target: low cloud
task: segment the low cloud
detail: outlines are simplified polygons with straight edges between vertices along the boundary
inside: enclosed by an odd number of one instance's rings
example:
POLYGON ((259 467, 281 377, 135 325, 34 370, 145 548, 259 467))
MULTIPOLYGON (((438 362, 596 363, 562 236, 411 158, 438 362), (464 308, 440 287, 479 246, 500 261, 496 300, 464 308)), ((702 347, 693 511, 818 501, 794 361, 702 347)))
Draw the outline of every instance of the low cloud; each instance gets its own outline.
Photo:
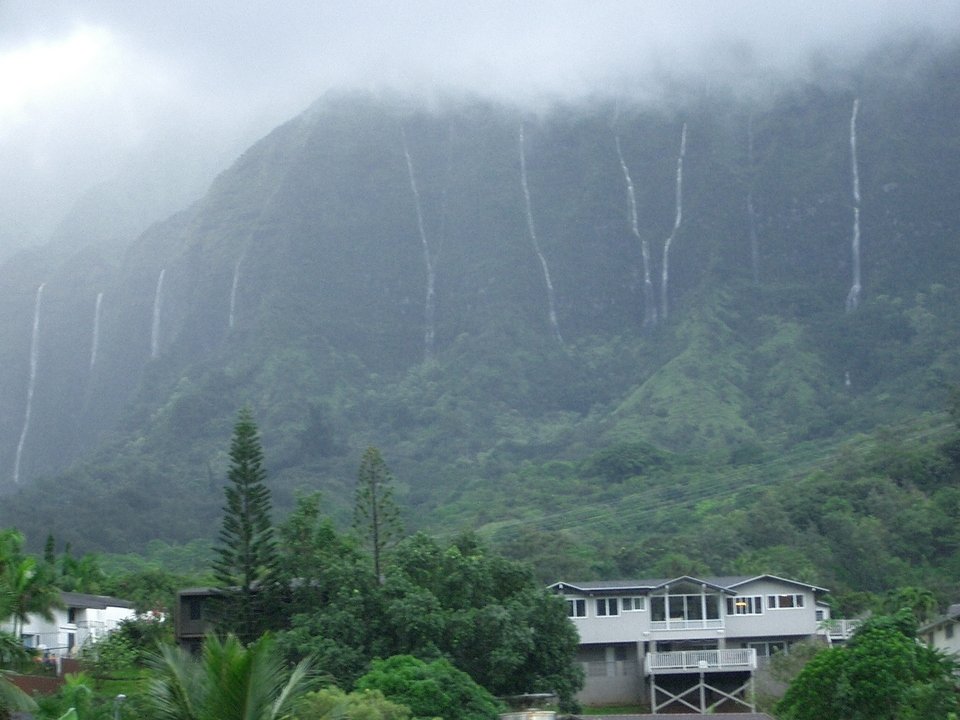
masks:
POLYGON ((869 0, 796 3, 717 0, 612 0, 590 3, 556 0, 460 2, 450 0, 322 2, 307 0, 269 3, 258 0, 176 0, 147 4, 116 0, 60 1, 8 0, 0 5, 0 77, 6 86, 0 96, 0 183, 11 190, 0 204, 0 225, 20 228, 16 237, 0 237, 0 242, 39 241, 83 190, 109 178, 127 163, 179 143, 217 159, 198 163, 206 168, 221 165, 250 142, 335 87, 430 94, 457 90, 514 102, 543 103, 598 95, 655 97, 664 78, 705 80, 741 93, 775 81, 811 77, 811 58, 828 56, 840 64, 852 63, 883 42, 919 34, 930 44, 954 39, 960 26, 960 0, 869 0))

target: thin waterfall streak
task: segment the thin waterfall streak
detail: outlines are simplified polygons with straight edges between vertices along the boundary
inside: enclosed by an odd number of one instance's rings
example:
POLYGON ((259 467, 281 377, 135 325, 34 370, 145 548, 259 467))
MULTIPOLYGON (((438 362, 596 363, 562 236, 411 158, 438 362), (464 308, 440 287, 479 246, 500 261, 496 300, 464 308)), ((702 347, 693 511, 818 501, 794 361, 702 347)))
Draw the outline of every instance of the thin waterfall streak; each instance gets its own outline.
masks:
POLYGON ((406 162, 410 187, 413 196, 418 229, 421 242, 427 278, 425 301, 425 324, 424 347, 425 361, 433 359, 435 340, 435 272, 433 258, 425 231, 420 196, 416 181, 412 159, 407 145, 405 133, 401 127, 401 135, 403 150, 406 162))
POLYGON ((853 281, 846 300, 846 311, 851 312, 857 309, 862 288, 861 284, 860 251, 860 230, 859 223, 860 207, 854 207, 854 223, 853 234, 851 243, 852 247, 852 267, 853 281))
POLYGON ((648 242, 639 232, 637 207, 634 188, 628 167, 623 157, 619 136, 615 135, 615 144, 620 165, 625 179, 629 212, 630 216, 631 230, 640 245, 643 269, 644 298, 644 325, 654 325, 657 321, 657 309, 654 302, 654 293, 650 270, 650 255, 648 242))
POLYGON ((96 297, 94 314, 92 335, 89 367, 92 371, 96 363, 99 343, 100 321, 101 306, 103 297, 103 293, 99 292, 96 297))
POLYGON ((157 358, 159 354, 160 325, 163 294, 163 284, 165 273, 165 268, 160 271, 157 283, 155 293, 152 316, 151 335, 151 358, 157 358))
POLYGON ((547 292, 549 320, 558 343, 563 344, 563 340, 560 330, 555 309, 554 290, 546 258, 542 252, 538 240, 533 219, 532 208, 527 178, 525 151, 525 144, 523 124, 521 122, 519 132, 520 165, 521 171, 521 185, 524 197, 527 225, 533 247, 541 265, 547 292))
POLYGON ((856 123, 860 104, 859 98, 854 98, 850 123, 850 141, 853 211, 853 229, 851 243, 852 267, 852 283, 845 303, 846 311, 850 312, 858 308, 862 288, 861 281, 860 236, 860 207, 861 201, 857 153, 856 123))
POLYGON ((855 206, 859 207, 861 201, 859 177, 857 158, 856 124, 859 108, 860 101, 857 97, 853 103, 850 125, 850 142, 851 154, 852 176, 852 189, 855 206))
POLYGON ((669 263, 669 254, 671 246, 680 227, 682 220, 682 184, 683 164, 686 148, 687 126, 685 122, 682 127, 680 149, 677 162, 676 191, 676 212, 674 226, 664 244, 661 281, 661 316, 665 321, 668 317, 669 308, 668 301, 669 263))
POLYGON ((20 471, 22 455, 30 424, 32 409, 32 404, 35 388, 38 361, 39 345, 40 314, 42 294, 46 283, 42 283, 38 288, 35 301, 30 349, 29 372, 24 420, 16 451, 13 475, 13 483, 19 483, 20 471))
POLYGON ((236 263, 232 280, 229 305, 228 328, 232 329, 235 324, 236 299, 239 279, 241 266, 245 256, 245 252, 241 254, 236 263))
POLYGON ((748 226, 750 245, 752 274, 754 283, 759 285, 759 244, 756 226, 756 214, 753 201, 754 177, 754 146, 753 119, 751 114, 748 118, 748 165, 749 181, 747 199, 748 226))
POLYGON ((756 228, 756 216, 753 201, 752 188, 747 195, 747 206, 749 229, 749 234, 751 253, 751 265, 753 282, 759 285, 759 246, 756 228))

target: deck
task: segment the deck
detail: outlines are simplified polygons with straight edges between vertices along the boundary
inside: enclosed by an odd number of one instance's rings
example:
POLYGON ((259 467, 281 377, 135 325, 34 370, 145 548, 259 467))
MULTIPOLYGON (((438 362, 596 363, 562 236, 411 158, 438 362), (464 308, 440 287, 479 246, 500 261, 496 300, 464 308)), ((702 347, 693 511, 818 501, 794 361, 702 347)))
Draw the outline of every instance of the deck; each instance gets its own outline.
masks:
POLYGON ((757 666, 756 649, 722 649, 661 652, 648 653, 644 660, 644 675, 675 674, 698 672, 709 672, 754 671, 757 666))

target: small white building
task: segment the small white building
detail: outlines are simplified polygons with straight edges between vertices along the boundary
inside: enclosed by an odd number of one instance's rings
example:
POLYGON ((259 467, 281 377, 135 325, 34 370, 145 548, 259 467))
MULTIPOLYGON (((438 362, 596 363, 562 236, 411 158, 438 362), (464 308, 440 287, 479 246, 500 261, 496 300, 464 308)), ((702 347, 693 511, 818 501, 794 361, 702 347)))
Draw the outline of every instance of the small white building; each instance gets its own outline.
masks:
POLYGON ((697 712, 752 708, 751 689, 757 663, 799 641, 818 636, 826 643, 833 639, 825 629, 830 625, 829 607, 822 599, 827 590, 807 583, 768 575, 753 576, 657 579, 632 581, 558 582, 549 587, 566 598, 568 613, 580 635, 578 658, 585 672, 585 685, 578 698, 585 705, 648 702, 653 712, 682 710, 697 712))
MULTIPOLYGON (((133 603, 113 597, 61 591, 60 596, 62 607, 52 609, 53 621, 48 621, 38 615, 31 615, 21 628, 21 639, 26 647, 42 650, 45 655, 59 658, 75 656, 83 646, 96 641, 115 629, 121 621, 135 618, 136 614, 133 603)), ((0 628, 9 632, 14 628, 11 620, 0 624, 0 628)))
POLYGON ((952 604, 946 614, 919 629, 918 636, 931 647, 952 654, 960 653, 960 604, 952 604))

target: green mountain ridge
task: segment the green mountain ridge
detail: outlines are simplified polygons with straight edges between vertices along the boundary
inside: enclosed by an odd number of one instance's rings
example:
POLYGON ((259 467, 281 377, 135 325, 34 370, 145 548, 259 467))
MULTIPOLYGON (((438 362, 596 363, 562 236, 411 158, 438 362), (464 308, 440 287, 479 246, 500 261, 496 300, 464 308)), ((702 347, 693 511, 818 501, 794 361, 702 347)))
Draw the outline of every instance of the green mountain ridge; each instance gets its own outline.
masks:
MULTIPOLYGON (((611 573, 618 561, 616 548, 590 555, 587 545, 614 537, 618 510, 648 501, 656 513, 628 517, 635 537, 702 522, 711 512, 737 513, 738 483, 760 488, 794 476, 784 463, 813 471, 847 438, 944 410, 948 386, 960 379, 960 329, 957 324, 960 212, 957 203, 957 50, 912 63, 916 73, 906 81, 884 62, 860 69, 843 83, 787 89, 766 105, 754 105, 698 90, 669 110, 628 103, 560 106, 538 116, 477 100, 448 101, 431 110, 394 98, 330 96, 262 139, 215 181, 204 199, 143 233, 118 265, 91 246, 67 260, 25 252, 4 263, 0 292, 0 467, 12 467, 23 424, 33 306, 37 286, 45 281, 32 420, 23 445, 23 482, 4 481, 0 523, 20 525, 36 543, 50 530, 82 549, 125 549, 154 538, 182 541, 209 536, 219 517, 228 438, 237 409, 249 404, 261 430, 277 509, 289 509, 297 492, 321 489, 333 517, 347 520, 360 453, 376 444, 395 473, 408 526, 438 532, 478 526, 519 551, 517 522, 560 533, 574 570, 611 573), (683 218, 670 251, 669 318, 646 328, 640 243, 631 230, 627 189, 615 141, 633 180, 640 238, 649 244, 657 297, 665 242, 675 219, 678 151, 684 123, 683 218), (850 116, 854 96, 860 98, 858 157, 862 197, 863 302, 855 312, 843 312, 851 277, 852 226, 850 116), (552 280, 562 346, 551 333, 544 271, 528 229, 519 158, 522 125, 531 217, 552 280), (425 237, 436 273, 435 356, 427 362, 425 237), (103 293, 97 363, 91 363, 92 320, 97 293, 103 293), (759 254, 753 266, 747 196, 755 208, 759 254)), ((644 567, 650 558, 634 555, 621 569, 644 567)), ((695 560, 720 556, 686 550, 695 560)))

